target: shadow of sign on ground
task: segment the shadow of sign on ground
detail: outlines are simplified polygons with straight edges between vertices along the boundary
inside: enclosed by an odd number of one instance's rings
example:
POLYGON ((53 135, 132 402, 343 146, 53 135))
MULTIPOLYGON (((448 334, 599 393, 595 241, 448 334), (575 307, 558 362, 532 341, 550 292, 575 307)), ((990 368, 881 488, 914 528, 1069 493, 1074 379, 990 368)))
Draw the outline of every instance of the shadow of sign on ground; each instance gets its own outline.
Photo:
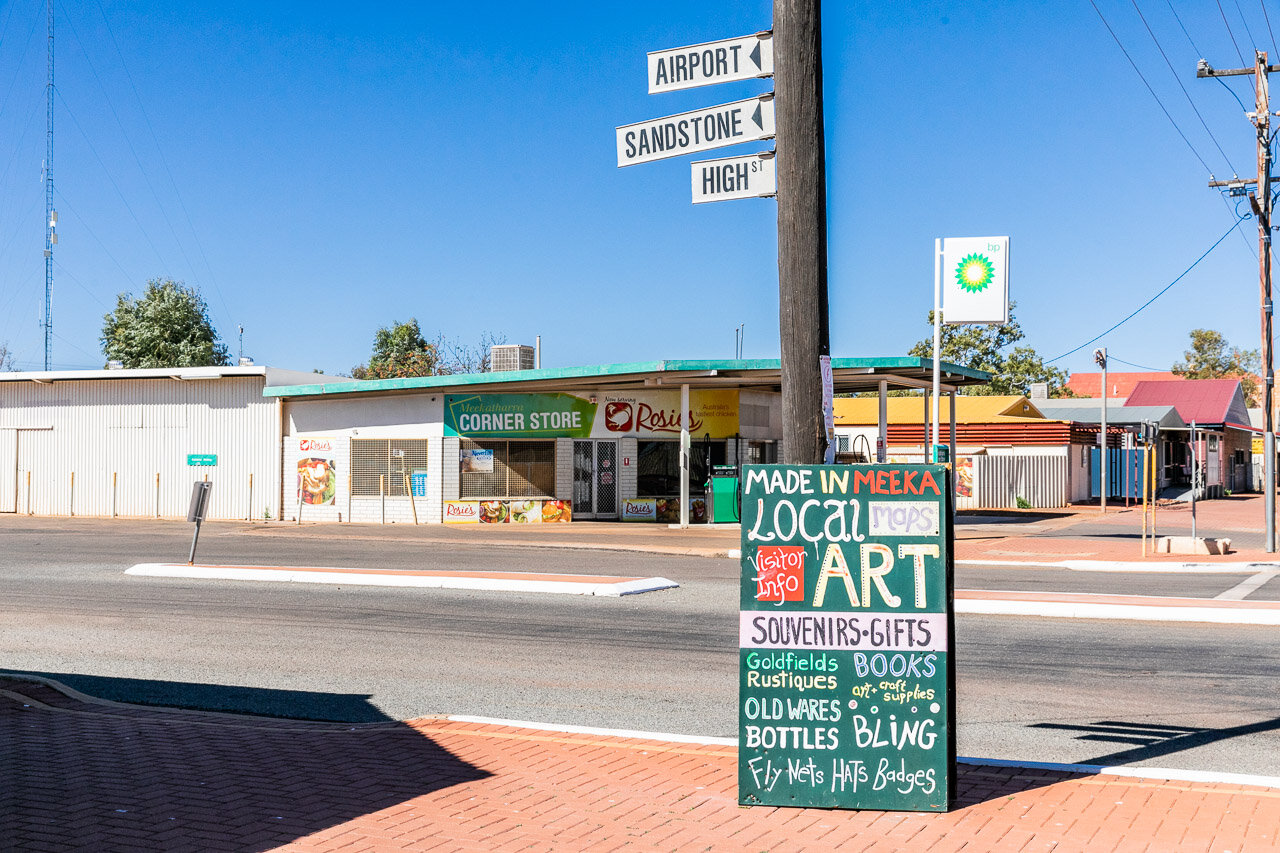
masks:
POLYGON ((50 679, 86 695, 109 701, 174 708, 266 716, 302 720, 359 723, 395 722, 370 702, 368 695, 336 693, 114 677, 43 671, 8 671, 4 674, 50 679))
POLYGON ((1134 744, 1131 748, 1110 752, 1087 759, 1082 763, 1096 765, 1122 765, 1156 758, 1237 737, 1280 730, 1280 717, 1251 723, 1221 728, 1203 728, 1124 721, 1104 720, 1089 724, 1035 723, 1028 727, 1080 732, 1077 739, 1083 741, 1134 744))
MULTIPOLYGON (((211 849, 263 851, 447 787, 484 778, 491 774, 457 758, 408 725, 388 720, 358 725, 237 716, 86 701, 46 683, 0 673, 0 766, 5 767, 5 784, 0 787, 0 836, 11 849, 106 850, 172 850, 211 849)), ((321 694, 314 704, 364 701, 364 697, 343 697, 321 694)), ((183 685, 159 682, 151 689, 181 692, 183 685)), ((257 702, 275 702, 279 697, 258 697, 257 702)))

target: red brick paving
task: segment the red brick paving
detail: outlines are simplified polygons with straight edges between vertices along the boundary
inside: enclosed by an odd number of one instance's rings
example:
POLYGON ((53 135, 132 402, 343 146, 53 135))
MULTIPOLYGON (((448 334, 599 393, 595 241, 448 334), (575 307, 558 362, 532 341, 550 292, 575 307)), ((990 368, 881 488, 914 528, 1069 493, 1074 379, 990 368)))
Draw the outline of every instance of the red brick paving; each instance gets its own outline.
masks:
POLYGON ((26 851, 420 851, 705 850, 998 851, 1274 851, 1280 848, 1280 789, 1072 774, 1046 770, 960 765, 956 808, 946 814, 831 811, 737 806, 735 749, 583 734, 572 734, 433 719, 351 726, 154 709, 77 699, 46 685, 0 678, 0 849, 26 851))

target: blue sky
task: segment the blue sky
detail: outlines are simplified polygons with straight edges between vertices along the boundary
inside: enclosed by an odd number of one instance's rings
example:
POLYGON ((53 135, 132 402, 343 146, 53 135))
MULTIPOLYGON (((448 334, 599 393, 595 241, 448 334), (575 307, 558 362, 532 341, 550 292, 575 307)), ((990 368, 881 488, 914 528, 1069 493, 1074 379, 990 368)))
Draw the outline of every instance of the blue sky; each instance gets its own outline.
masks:
MULTIPOLYGON (((376 327, 416 316, 426 334, 475 343, 485 332, 530 345, 541 334, 546 367, 671 358, 731 357, 740 323, 747 357, 778 357, 775 201, 758 199, 692 206, 688 161, 769 148, 762 143, 618 169, 614 127, 769 91, 770 81, 749 81, 652 96, 646 93, 645 52, 768 29, 772 5, 756 0, 644 3, 331 4, 58 0, 56 89, 54 367, 99 367, 102 318, 121 291, 140 292, 149 277, 171 277, 199 287, 233 356, 242 324, 245 354, 272 366, 340 373, 367 359, 376 327)), ((1277 55, 1261 3, 1216 4, 1142 0, 1157 46, 1129 1, 1096 2, 1176 123, 1170 122, 1087 2, 963 2, 827 3, 824 16, 832 349, 837 356, 898 356, 929 333, 934 237, 1010 235, 1012 295, 1029 344, 1050 358, 1090 340, 1168 285, 1232 226, 1236 206, 1205 186, 1210 176, 1254 175, 1254 135, 1236 98, 1252 105, 1252 79, 1196 80, 1194 63, 1203 55, 1217 68, 1251 64, 1252 45, 1277 55)), ((0 331, 22 369, 42 366, 45 6, 42 0, 12 0, 0 9, 0 331)), ((1256 224, 1251 218, 1152 306, 1101 341, 1055 363, 1070 370, 1091 370, 1094 345, 1137 365, 1165 369, 1183 353, 1192 327, 1215 328, 1242 348, 1259 346, 1256 224)))

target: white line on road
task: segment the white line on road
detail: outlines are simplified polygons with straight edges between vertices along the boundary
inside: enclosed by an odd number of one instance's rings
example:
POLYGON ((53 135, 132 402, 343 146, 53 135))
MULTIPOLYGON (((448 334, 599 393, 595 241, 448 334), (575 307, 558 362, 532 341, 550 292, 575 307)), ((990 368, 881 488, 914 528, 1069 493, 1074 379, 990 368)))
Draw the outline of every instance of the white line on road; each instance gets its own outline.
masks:
POLYGON ((1277 564, 1240 562, 1219 564, 1171 562, 1167 563, 1148 562, 1070 560, 1051 562, 987 560, 955 560, 956 566, 984 566, 1059 569, 1086 572, 1117 572, 1187 574, 1252 574, 1260 570, 1272 570, 1277 568, 1277 564))
POLYGON ((1273 569, 1268 569, 1258 573, 1216 596, 1219 600, 1243 600, 1274 578, 1280 575, 1280 571, 1273 569))
POLYGON ((959 599, 955 600, 955 613, 990 615, 1016 615, 1067 618, 1120 619, 1143 621, 1262 625, 1280 626, 1280 601, 1275 608, 1258 609, 1248 608, 1173 606, 1006 599, 959 599))
POLYGON ((507 577, 476 577, 441 575, 381 574, 315 570, 301 571, 267 567, 193 566, 178 564, 138 564, 126 570, 125 574, 138 576, 311 583, 520 592, 535 592, 614 597, 678 587, 676 583, 665 578, 621 579, 615 582, 547 580, 524 578, 514 575, 507 577))

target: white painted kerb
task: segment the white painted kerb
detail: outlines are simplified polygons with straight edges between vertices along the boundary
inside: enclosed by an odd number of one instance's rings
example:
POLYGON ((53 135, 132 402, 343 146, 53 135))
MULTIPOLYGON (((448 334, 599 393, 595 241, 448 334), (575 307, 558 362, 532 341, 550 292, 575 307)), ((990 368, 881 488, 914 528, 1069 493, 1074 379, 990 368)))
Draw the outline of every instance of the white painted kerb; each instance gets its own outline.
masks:
POLYGON ((664 578, 655 577, 609 583, 536 580, 515 576, 511 577, 485 578, 463 576, 356 573, 336 569, 332 571, 301 571, 264 567, 246 567, 148 563, 136 565, 126 570, 126 574, 138 576, 203 579, 213 579, 402 587, 569 594, 600 596, 620 596, 678 587, 677 583, 664 578))

